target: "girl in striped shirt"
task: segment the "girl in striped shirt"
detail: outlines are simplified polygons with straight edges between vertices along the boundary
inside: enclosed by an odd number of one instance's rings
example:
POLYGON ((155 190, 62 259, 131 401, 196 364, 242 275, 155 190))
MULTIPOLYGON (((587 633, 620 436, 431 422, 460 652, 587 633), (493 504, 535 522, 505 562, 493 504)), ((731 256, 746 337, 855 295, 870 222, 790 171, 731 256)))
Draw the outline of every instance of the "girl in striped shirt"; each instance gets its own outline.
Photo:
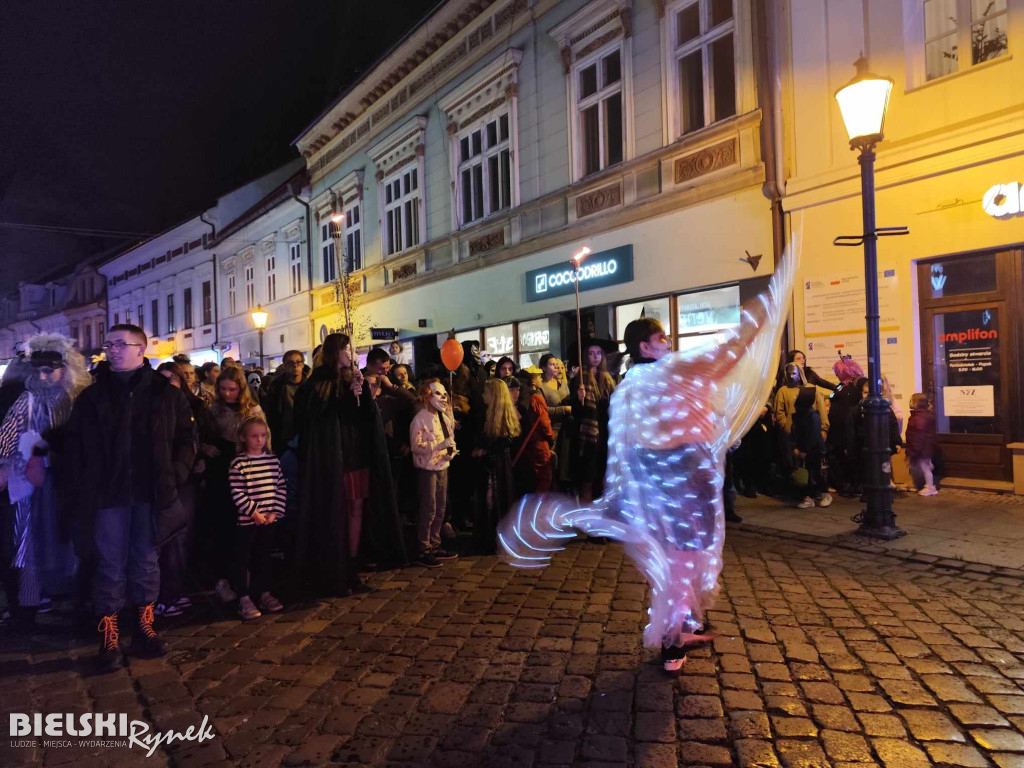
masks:
POLYGON ((277 612, 283 609, 281 602, 271 594, 271 552, 276 521, 285 515, 286 486, 279 460, 271 450, 268 424, 260 417, 249 417, 240 425, 238 436, 238 456, 230 463, 229 476, 230 491, 237 511, 237 523, 232 573, 232 584, 239 597, 239 612, 244 620, 258 619, 263 612, 277 612))

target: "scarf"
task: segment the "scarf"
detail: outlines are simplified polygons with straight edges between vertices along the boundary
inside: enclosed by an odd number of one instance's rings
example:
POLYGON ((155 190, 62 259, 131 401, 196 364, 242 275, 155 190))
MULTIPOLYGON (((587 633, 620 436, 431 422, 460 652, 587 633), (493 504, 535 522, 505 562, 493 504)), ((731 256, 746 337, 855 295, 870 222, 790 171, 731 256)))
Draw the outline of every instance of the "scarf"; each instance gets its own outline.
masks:
POLYGON ((595 444, 599 442, 600 434, 600 427, 598 410, 599 392, 596 377, 592 375, 587 375, 584 380, 585 397, 580 412, 577 417, 579 426, 579 438, 582 443, 595 444))

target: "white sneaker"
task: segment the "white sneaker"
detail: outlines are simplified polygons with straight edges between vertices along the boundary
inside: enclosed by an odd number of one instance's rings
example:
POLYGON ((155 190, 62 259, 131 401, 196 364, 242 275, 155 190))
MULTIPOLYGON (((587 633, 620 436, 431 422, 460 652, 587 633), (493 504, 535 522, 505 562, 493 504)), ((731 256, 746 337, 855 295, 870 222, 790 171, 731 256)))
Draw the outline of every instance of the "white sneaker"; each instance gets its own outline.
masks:
POLYGON ((938 490, 933 486, 927 486, 918 491, 918 495, 927 497, 934 496, 938 494, 938 490))
POLYGON ((825 493, 817 502, 817 506, 821 508, 826 508, 832 505, 833 501, 833 497, 829 493, 825 493))
POLYGON ((221 579, 216 582, 214 590, 218 598, 224 603, 231 603, 238 599, 238 597, 226 579, 221 579))
POLYGON ((239 613, 243 620, 253 620, 261 617, 262 615, 253 603, 250 597, 246 595, 239 600, 239 613))
POLYGON ((796 505, 796 508, 801 509, 807 509, 815 507, 815 503, 811 497, 805 497, 801 502, 796 505))

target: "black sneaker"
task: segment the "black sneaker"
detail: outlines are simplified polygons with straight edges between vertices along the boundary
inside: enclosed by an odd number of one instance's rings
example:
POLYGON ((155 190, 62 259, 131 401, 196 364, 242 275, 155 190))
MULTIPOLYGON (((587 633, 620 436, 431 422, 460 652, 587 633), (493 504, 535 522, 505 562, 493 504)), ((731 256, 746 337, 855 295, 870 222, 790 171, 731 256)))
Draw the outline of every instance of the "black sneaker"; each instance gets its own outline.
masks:
POLYGON ((138 622, 135 635, 133 638, 132 649, 141 655, 148 657, 158 657, 167 654, 167 646, 158 636, 153 626, 155 619, 154 604, 138 607, 138 622))
POLYGON ((725 516, 725 521, 733 523, 741 523, 744 519, 733 511, 726 511, 725 516))
POLYGON ((457 560, 459 556, 457 553, 450 552, 442 548, 439 548, 432 553, 436 560, 444 562, 445 561, 450 561, 457 560))
POLYGON ((413 564, 416 565, 427 568, 437 568, 441 567, 441 564, 437 558, 431 553, 422 553, 413 564))
POLYGON ((122 668, 124 663, 119 641, 118 615, 116 613, 111 615, 102 617, 97 628, 101 635, 100 646, 96 661, 98 669, 102 672, 111 672, 122 668))
POLYGON ((673 645, 667 647, 663 646, 661 652, 661 658, 663 669, 667 672, 672 673, 680 671, 687 660, 686 649, 680 646, 673 645))

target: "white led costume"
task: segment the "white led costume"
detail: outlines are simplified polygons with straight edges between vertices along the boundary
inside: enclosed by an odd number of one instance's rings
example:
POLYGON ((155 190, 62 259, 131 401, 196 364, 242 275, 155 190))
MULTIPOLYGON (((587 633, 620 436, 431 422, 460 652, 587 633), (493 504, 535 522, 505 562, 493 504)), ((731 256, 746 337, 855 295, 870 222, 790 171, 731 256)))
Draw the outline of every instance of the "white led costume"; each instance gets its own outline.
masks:
POLYGON ((571 498, 554 494, 525 496, 502 521, 498 534, 507 562, 520 567, 541 568, 575 536, 573 529, 618 540, 651 585, 650 621, 643 634, 646 646, 683 645, 685 636, 700 632, 705 611, 712 606, 718 590, 725 530, 722 494, 725 453, 753 425, 771 388, 797 260, 791 247, 783 256, 766 292, 743 307, 741 324, 721 345, 708 349, 671 353, 657 362, 633 366, 610 399, 609 452, 604 495, 583 509, 571 498))

